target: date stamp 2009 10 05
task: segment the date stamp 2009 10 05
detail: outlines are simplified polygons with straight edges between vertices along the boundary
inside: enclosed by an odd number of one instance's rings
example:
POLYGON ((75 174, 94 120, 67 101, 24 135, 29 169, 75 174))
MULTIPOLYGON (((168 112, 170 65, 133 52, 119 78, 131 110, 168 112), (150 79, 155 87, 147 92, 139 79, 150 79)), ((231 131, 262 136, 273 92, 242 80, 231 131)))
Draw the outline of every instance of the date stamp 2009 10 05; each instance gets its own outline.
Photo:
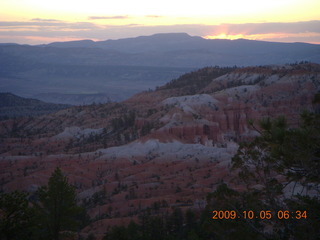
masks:
POLYGON ((274 212, 273 212, 269 210, 256 211, 256 212, 251 210, 247 211, 238 212, 234 210, 223 210, 225 211, 219 210, 220 211, 216 210, 212 211, 213 215, 212 214, 212 219, 216 220, 221 219, 270 219, 274 218, 281 219, 307 219, 307 211, 303 210, 305 211, 297 210, 298 211, 281 210, 274 212))

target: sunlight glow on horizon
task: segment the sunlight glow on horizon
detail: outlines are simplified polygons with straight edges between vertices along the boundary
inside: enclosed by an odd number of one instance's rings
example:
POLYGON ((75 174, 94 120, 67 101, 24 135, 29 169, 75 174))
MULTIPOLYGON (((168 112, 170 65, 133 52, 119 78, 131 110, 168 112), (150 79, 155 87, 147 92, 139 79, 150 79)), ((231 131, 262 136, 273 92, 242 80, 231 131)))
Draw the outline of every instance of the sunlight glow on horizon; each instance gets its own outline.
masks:
MULTIPOLYGON (((203 37, 203 38, 208 39, 226 39, 231 40, 244 39, 262 41, 271 41, 276 42, 274 41, 281 42, 290 42, 285 39, 291 38, 295 38, 314 37, 318 37, 320 40, 320 34, 313 33, 305 34, 293 34, 283 33, 285 34, 278 33, 258 34, 247 35, 245 34, 230 34, 222 33, 218 35, 208 35, 203 37)), ((311 41, 308 43, 315 44, 320 44, 320 41, 311 41)), ((298 41, 293 41, 296 42, 300 42, 298 41)))

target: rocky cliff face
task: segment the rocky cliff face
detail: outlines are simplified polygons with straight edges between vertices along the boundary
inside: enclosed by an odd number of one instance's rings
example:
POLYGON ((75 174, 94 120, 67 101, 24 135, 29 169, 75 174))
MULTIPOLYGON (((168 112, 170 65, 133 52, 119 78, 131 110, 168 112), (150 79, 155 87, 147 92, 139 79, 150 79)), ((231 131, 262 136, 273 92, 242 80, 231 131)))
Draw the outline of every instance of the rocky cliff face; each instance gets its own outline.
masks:
POLYGON ((229 169, 231 158, 237 149, 237 143, 255 137, 258 133, 247 124, 249 120, 258 120, 264 117, 276 117, 284 114, 291 126, 297 125, 300 113, 304 110, 312 110, 312 98, 320 89, 320 64, 298 64, 296 65, 268 66, 233 69, 219 76, 208 78, 215 68, 208 68, 200 70, 195 74, 183 76, 175 81, 154 91, 140 93, 124 102, 74 107, 52 114, 35 118, 12 119, 0 122, 1 143, 0 148, 0 188, 4 191, 20 189, 32 192, 45 183, 55 167, 59 166, 77 188, 80 202, 86 205, 90 215, 95 221, 84 230, 84 234, 94 230, 95 234, 99 233, 104 234, 106 227, 118 222, 127 222, 148 207, 152 207, 156 203, 163 203, 159 211, 167 211, 173 206, 201 208, 203 202, 207 193, 212 191, 219 182, 231 180, 229 169), (206 83, 197 84, 205 77, 206 83), (104 196, 98 201, 96 196, 104 196))

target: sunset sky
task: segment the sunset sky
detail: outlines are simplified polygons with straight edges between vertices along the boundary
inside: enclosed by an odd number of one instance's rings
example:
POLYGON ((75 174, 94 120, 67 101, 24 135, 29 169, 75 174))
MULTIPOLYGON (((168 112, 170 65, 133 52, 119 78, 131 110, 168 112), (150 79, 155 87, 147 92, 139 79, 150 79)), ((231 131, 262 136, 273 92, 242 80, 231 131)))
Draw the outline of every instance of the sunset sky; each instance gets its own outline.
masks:
POLYGON ((242 38, 268 41, 287 42, 304 42, 320 44, 320 0, 270 0, 266 1, 252 0, 223 0, 219 1, 211 0, 184 1, 180 0, 163 0, 159 1, 133 0, 118 0, 114 1, 98 0, 57 0, 53 1, 35 0, 0 0, 0 43, 10 42, 28 44, 38 44, 59 41, 65 41, 85 39, 91 39, 97 41, 101 40, 125 38, 158 33, 185 32, 193 36, 199 36, 207 38, 222 38, 233 39, 242 38))

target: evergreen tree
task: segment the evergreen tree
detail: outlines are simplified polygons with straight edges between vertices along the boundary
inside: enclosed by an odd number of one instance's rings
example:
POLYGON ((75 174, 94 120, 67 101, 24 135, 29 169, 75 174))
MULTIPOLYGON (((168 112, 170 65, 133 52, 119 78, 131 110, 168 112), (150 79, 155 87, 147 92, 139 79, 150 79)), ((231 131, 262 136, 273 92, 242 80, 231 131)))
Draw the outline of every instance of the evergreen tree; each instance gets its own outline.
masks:
POLYGON ((38 191, 39 200, 40 204, 39 207, 43 225, 43 235, 47 235, 46 237, 49 239, 60 240, 60 231, 72 230, 76 230, 80 223, 76 220, 82 210, 76 203, 76 195, 75 188, 69 184, 67 178, 64 176, 59 168, 56 168, 50 178, 47 186, 41 187, 38 191))
POLYGON ((32 231, 33 209, 28 206, 27 194, 17 191, 10 193, 1 193, 0 196, 0 239, 10 240, 19 239, 31 239, 32 231))

